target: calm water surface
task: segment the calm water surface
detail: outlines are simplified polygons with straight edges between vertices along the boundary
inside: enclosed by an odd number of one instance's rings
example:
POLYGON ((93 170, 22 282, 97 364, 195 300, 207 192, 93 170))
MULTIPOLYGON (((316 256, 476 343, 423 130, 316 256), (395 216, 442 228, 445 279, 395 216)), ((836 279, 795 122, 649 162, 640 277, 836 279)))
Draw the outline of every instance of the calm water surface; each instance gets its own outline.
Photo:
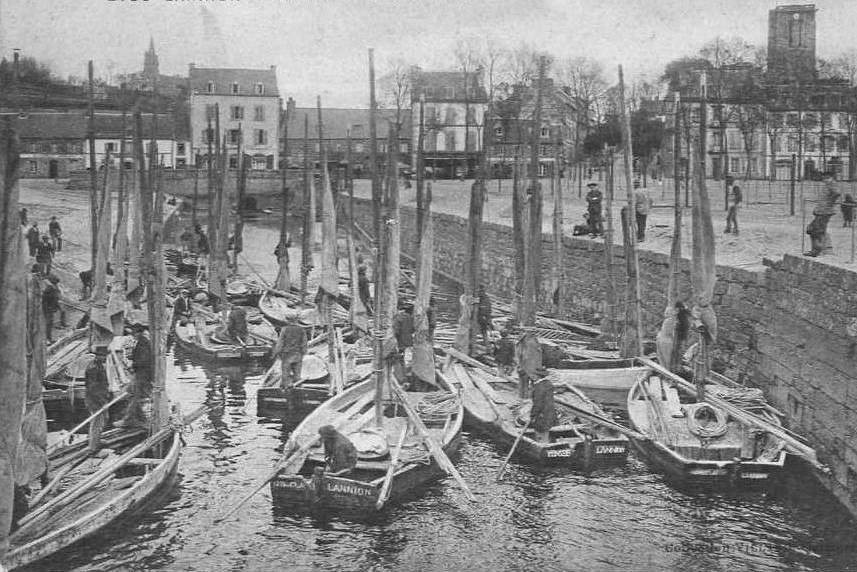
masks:
MULTIPOLYGON (((478 500, 470 504, 451 478, 436 484, 405 503, 388 507, 385 513, 366 522, 294 515, 273 507, 267 486, 234 517, 217 525, 212 522, 270 472, 291 429, 299 421, 258 418, 255 399, 262 371, 237 367, 210 368, 177 351, 169 355, 169 393, 188 411, 207 400, 225 404, 198 421, 186 438, 178 485, 152 512, 120 524, 106 534, 42 563, 36 570, 186 570, 190 571, 287 570, 796 570, 857 570, 857 528, 809 478, 794 477, 769 494, 728 496, 678 491, 638 460, 585 475, 565 470, 540 469, 512 463, 503 482, 493 480, 506 452, 467 434, 458 466, 478 500)), ((273 220, 250 226, 246 242, 266 245, 263 251, 247 253, 257 269, 270 264, 277 223, 273 220)))

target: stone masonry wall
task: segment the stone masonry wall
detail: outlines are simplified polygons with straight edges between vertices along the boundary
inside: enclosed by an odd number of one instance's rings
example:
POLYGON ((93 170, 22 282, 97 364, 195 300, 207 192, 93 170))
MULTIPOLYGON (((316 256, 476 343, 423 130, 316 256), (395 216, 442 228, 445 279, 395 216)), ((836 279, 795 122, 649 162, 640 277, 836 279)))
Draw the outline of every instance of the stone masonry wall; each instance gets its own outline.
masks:
MULTIPOLYGON (((787 254, 781 262, 764 261, 764 268, 755 270, 718 266, 714 302, 718 320, 718 337, 715 356, 724 373, 737 381, 762 388, 774 406, 787 414, 787 426, 806 436, 833 473, 822 481, 853 514, 857 514, 857 341, 847 329, 857 330, 857 273, 787 254)), ((566 236, 563 240, 567 317, 598 323, 605 311, 605 271, 603 242, 566 236)), ((511 227, 487 223, 483 227, 483 279, 489 292, 512 300, 515 282, 514 257, 511 227)), ((668 255, 639 250, 639 263, 645 330, 653 338, 664 314, 669 270, 668 255)), ((457 216, 434 213, 434 269, 450 276, 464 277, 466 268, 467 220, 457 216)), ((553 242, 550 235, 543 235, 543 285, 538 306, 551 313, 553 242)), ((401 208, 402 250, 414 256, 415 212, 413 208, 401 208)), ((615 247, 615 268, 619 318, 624 312, 625 261, 622 247, 615 247)), ((356 201, 355 216, 361 227, 372 233, 372 210, 369 201, 356 201)), ((687 299, 690 293, 690 261, 684 259, 679 283, 680 297, 687 299)))

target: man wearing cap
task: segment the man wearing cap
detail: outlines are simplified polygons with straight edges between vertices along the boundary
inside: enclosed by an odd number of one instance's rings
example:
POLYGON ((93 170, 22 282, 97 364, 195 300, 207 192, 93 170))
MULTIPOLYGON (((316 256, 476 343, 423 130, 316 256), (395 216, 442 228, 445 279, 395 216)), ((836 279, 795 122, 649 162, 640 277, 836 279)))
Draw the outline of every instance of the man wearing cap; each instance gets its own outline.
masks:
POLYGON ((42 293, 42 308, 45 319, 46 331, 46 339, 49 344, 53 343, 52 336, 54 317, 57 312, 61 312, 60 301, 60 292, 57 285, 60 281, 56 275, 51 274, 48 278, 48 281, 42 293))
POLYGON ((183 325, 189 321, 191 317, 191 302, 189 298, 189 291, 185 289, 181 289, 174 303, 173 312, 173 325, 177 322, 183 325))
POLYGON ((246 347, 248 335, 248 329, 245 309, 239 305, 230 306, 227 321, 226 332, 229 338, 246 347))
POLYGON ((593 237, 603 234, 602 209, 602 201, 603 197, 601 192, 598 188, 598 184, 594 182, 590 182, 587 186, 589 190, 586 195, 587 206, 587 210, 589 217, 589 222, 590 232, 593 237))
POLYGON ((488 331, 493 330, 492 315, 492 306, 490 298, 487 294, 484 285, 480 285, 478 290, 477 309, 477 320, 483 339, 485 346, 489 347, 489 340, 488 331))
POLYGON ((371 304, 370 283, 367 274, 366 266, 361 265, 358 269, 358 293, 361 301, 368 312, 371 312, 371 304))
POLYGON ((36 248, 36 262, 41 265, 43 277, 50 275, 53 256, 54 256, 54 249, 47 234, 41 236, 41 241, 36 248))
POLYGON ((62 251, 62 231, 61 226, 55 215, 50 217, 48 228, 52 244, 57 252, 62 251))
POLYGON ((307 349, 307 341, 304 329, 297 324, 297 317, 289 316, 286 324, 281 328, 279 337, 272 351, 272 355, 281 357, 281 388, 288 391, 301 377, 302 360, 307 349))
POLYGON ((737 217, 740 206, 742 202, 742 193, 740 188, 737 184, 733 184, 734 180, 731 176, 727 176, 726 183, 728 188, 727 201, 728 208, 726 222, 726 228, 723 233, 730 233, 739 234, 737 217))
POLYGON ((136 323, 133 327, 136 343, 131 354, 132 369, 135 373, 133 387, 129 388, 130 400, 124 418, 118 425, 145 426, 147 422, 146 414, 144 410, 144 404, 150 403, 153 383, 153 352, 151 343, 146 335, 145 327, 136 323))
MULTIPOLYGON (((94 348, 94 358, 85 371, 85 401, 88 412, 92 415, 102 409, 110 400, 109 383, 105 367, 105 361, 108 351, 107 346, 99 345, 94 348)), ((92 419, 89 426, 89 450, 95 452, 99 450, 101 434, 106 421, 107 413, 103 412, 92 419)))
POLYGON ((33 222, 31 227, 27 230, 26 236, 29 252, 29 257, 35 257, 37 248, 39 244, 40 231, 37 222, 33 222))
POLYGON ((525 332, 518 341, 516 348, 516 359, 518 364, 519 384, 519 395, 522 399, 526 399, 529 395, 530 383, 538 379, 538 371, 542 366, 542 354, 539 342, 535 334, 529 332, 525 332))
POLYGON ((319 428, 318 432, 323 442, 327 475, 330 476, 342 476, 351 472, 357 464, 357 450, 353 443, 344 435, 338 431, 331 425, 325 425, 319 428))
POLYGON ((533 387, 533 402, 530 417, 530 423, 536 433, 536 440, 543 442, 550 442, 549 430, 557 424, 557 418, 554 397, 554 391, 552 383, 547 379, 548 371, 540 367, 537 371, 538 380, 533 387))

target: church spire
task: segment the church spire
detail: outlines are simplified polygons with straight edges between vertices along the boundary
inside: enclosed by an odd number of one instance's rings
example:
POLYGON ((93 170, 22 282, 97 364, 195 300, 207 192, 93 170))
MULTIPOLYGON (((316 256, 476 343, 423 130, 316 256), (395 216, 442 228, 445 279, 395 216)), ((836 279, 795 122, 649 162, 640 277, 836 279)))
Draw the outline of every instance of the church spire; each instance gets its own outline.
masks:
POLYGON ((149 48, 144 54, 143 75, 151 79, 157 77, 159 73, 159 64, 158 57, 155 51, 154 42, 153 38, 150 35, 150 43, 149 48))

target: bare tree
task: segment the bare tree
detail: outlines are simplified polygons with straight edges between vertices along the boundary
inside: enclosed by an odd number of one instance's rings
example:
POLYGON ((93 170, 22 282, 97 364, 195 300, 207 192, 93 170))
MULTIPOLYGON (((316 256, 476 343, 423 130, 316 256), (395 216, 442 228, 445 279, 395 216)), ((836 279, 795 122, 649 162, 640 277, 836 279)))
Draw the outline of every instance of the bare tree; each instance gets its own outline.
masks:
POLYGON ((411 97, 411 80, 410 67, 402 58, 389 60, 387 67, 388 71, 381 76, 378 81, 380 89, 380 98, 378 102, 379 107, 395 110, 394 122, 396 134, 396 140, 398 141, 402 126, 410 109, 411 97))

